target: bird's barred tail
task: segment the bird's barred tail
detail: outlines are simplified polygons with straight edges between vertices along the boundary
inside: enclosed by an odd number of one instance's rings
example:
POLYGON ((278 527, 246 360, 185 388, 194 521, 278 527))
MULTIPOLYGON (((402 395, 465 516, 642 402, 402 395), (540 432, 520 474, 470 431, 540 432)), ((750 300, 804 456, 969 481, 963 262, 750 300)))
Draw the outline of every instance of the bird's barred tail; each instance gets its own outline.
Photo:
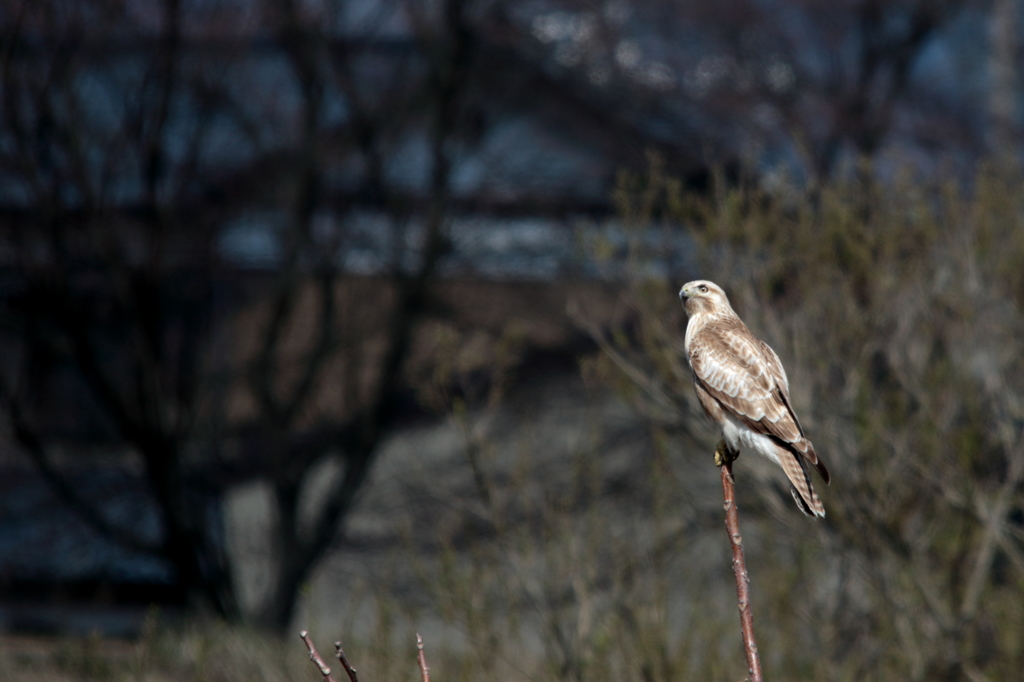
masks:
POLYGON ((815 491, 812 484, 809 470, 803 459, 788 449, 780 446, 778 450, 779 461, 791 484, 791 492, 798 507, 805 514, 809 516, 824 517, 825 513, 824 506, 815 491))

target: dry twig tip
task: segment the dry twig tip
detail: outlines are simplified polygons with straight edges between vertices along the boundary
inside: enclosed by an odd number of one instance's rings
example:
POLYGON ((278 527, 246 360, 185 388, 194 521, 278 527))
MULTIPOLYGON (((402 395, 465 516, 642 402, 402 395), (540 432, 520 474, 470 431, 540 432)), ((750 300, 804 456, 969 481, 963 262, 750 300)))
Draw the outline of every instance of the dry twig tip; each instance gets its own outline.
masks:
POLYGON ((422 682, 430 682, 429 668, 426 663, 423 641, 419 633, 416 634, 418 654, 418 662, 421 674, 421 678, 422 682))
POLYGON ((351 682, 358 682, 356 670, 349 662, 344 652, 340 641, 335 642, 336 655, 349 677, 351 682))
POLYGON ((322 660, 306 630, 300 631, 300 637, 306 645, 311 661, 317 666, 325 682, 335 682, 331 676, 331 670, 322 660))

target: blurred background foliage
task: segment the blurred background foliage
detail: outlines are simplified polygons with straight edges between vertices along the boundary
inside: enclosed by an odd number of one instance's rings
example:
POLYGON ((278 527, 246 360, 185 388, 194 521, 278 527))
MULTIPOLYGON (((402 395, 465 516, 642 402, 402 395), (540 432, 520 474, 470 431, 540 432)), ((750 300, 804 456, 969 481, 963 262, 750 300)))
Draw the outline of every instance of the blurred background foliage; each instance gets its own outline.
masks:
POLYGON ((801 518, 772 467, 744 456, 736 470, 760 646, 768 679, 1012 680, 1024 664, 1024 410, 1021 358, 1024 239, 1019 148, 1017 2, 859 1, 833 7, 803 2, 379 1, 0 1, 0 400, 4 413, 0 467, 0 678, 317 679, 292 631, 307 627, 324 651, 339 637, 366 682, 415 675, 414 631, 423 633, 435 679, 739 679, 744 674, 712 447, 716 436, 697 406, 680 348, 686 322, 675 292, 698 275, 722 284, 740 315, 785 361, 798 414, 834 476, 820 523, 801 518))
MULTIPOLYGON (((792 536, 784 558, 757 557, 782 574, 766 584, 776 610, 766 619, 774 624, 798 617, 785 631, 812 628, 799 640, 810 643, 805 660, 790 660, 791 670, 829 679, 862 678, 991 679, 1008 678, 1020 657, 1018 596, 1022 577, 1020 489, 1024 468, 1021 440, 1019 337, 1021 214, 1017 174, 982 170, 969 191, 951 183, 926 183, 908 176, 884 186, 863 176, 834 183, 809 197, 782 197, 740 185, 718 189, 709 196, 687 196, 658 174, 624 181, 625 214, 690 222, 702 249, 702 270, 731 283, 730 296, 740 315, 785 357, 797 407, 807 428, 827 449, 838 484, 828 491, 828 518, 792 536)), ((666 424, 693 422, 695 413, 679 345, 680 314, 664 281, 634 276, 630 289, 640 325, 631 339, 610 336, 596 366, 666 424)), ((755 488, 770 495, 772 507, 785 501, 767 482, 755 488)), ((770 540, 778 552, 786 544, 781 535, 770 540)))
MULTIPOLYGON (((761 650, 768 679, 1011 679, 1022 662, 1024 521, 1021 517, 1024 452, 1021 445, 1020 280, 1012 255, 1023 243, 1018 178, 984 171, 970 190, 906 178, 897 188, 854 181, 827 186, 812 200, 773 195, 740 182, 705 193, 685 192, 655 164, 646 175, 622 176, 617 197, 635 228, 624 244, 631 266, 619 292, 630 312, 622 326, 596 326, 578 300, 569 313, 598 346, 580 365, 591 392, 610 385, 629 410, 583 397, 582 420, 566 409, 545 416, 572 424, 531 424, 518 440, 507 433, 522 425, 505 414, 548 399, 513 389, 525 339, 513 324, 501 334, 484 374, 465 358, 465 338, 448 326, 437 327, 433 372, 419 384, 421 402, 449 423, 442 447, 451 458, 418 467, 401 480, 407 499, 387 518, 396 539, 338 610, 319 614, 314 604, 302 619, 317 624, 321 650, 339 634, 364 680, 415 675, 414 630, 428 633, 428 658, 435 676, 462 679, 733 679, 744 673, 712 454, 716 434, 703 421, 680 350, 683 321, 674 282, 647 274, 658 255, 642 226, 686 221, 700 247, 702 271, 720 273, 740 314, 785 357, 797 409, 835 478, 823 494, 829 516, 814 523, 794 512, 784 483, 768 463, 742 456, 737 466, 738 491, 761 650)), ((64 645, 48 665, 69 675, 101 680, 152 674, 214 680, 238 679, 316 677, 297 641, 290 647, 257 631, 225 629, 220 625, 161 626, 153 619, 138 642, 106 655, 100 642, 64 645)), ((41 664, 30 651, 6 660, 7 671, 22 676, 41 664)), ((615 248, 590 232, 585 248, 601 264, 615 248)), ((412 442, 436 450, 421 433, 412 442)))

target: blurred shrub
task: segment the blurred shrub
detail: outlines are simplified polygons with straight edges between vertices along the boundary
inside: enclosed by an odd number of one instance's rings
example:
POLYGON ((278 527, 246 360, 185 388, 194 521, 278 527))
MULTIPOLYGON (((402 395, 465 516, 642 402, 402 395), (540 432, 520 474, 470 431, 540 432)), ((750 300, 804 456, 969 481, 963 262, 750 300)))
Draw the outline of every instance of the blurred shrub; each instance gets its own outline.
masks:
MULTIPOLYGON (((982 171, 966 189, 958 184, 928 185, 906 177, 878 183, 868 171, 807 196, 789 187, 721 186, 707 198, 687 195, 653 166, 647 178, 623 177, 618 194, 622 212, 636 227, 661 222, 669 229, 690 228, 700 245, 701 276, 723 284, 740 316, 780 354, 788 370, 797 411, 833 473, 834 483, 824 494, 828 516, 823 524, 806 523, 789 512, 763 462, 745 462, 760 483, 744 486, 755 509, 775 509, 790 528, 779 528, 778 519, 753 521, 771 551, 755 552, 751 566, 769 676, 829 679, 1010 679, 1024 659, 1024 515, 1021 483, 1024 478, 1024 365, 1021 360, 1024 247, 1024 196, 1018 174, 982 171)), ((686 322, 674 296, 681 282, 633 275, 625 295, 636 312, 634 334, 609 334, 594 370, 625 387, 642 413, 670 422, 697 419, 680 336, 686 322)), ((645 240, 633 239, 634 262, 645 263, 645 240)))
POLYGON ((487 476, 503 466, 478 458, 486 440, 462 405, 450 413, 463 423, 483 502, 462 519, 418 528, 411 537, 433 533, 443 550, 436 566, 425 566, 423 586, 447 621, 460 627, 477 659, 458 658, 462 678, 505 677, 509 672, 485 674, 496 661, 509 661, 533 678, 640 680, 716 679, 742 675, 742 658, 717 503, 711 456, 716 433, 697 408, 681 347, 685 320, 675 293, 684 280, 704 276, 723 285, 746 323, 777 350, 787 367, 798 412, 835 478, 823 495, 829 516, 817 524, 796 513, 777 471, 752 457, 741 458, 738 475, 758 631, 768 679, 891 680, 1011 679, 1024 663, 1024 442, 1024 366, 1021 361, 1024 242, 1024 196, 1017 175, 982 171, 970 184, 926 184, 907 176, 876 182, 870 169, 808 194, 790 186, 720 185, 708 195, 691 195, 654 165, 647 177, 623 176, 616 199, 631 238, 618 243, 604 231, 585 234, 596 259, 626 248, 631 265, 621 297, 634 314, 623 328, 599 329, 580 308, 570 312, 601 346, 601 353, 583 361, 584 375, 614 385, 646 429, 648 450, 621 468, 608 425, 595 417, 591 440, 581 444, 562 468, 540 456, 548 442, 520 455, 519 476, 487 476), (659 244, 650 230, 688 231, 699 246, 700 271, 667 278, 659 271, 659 244))

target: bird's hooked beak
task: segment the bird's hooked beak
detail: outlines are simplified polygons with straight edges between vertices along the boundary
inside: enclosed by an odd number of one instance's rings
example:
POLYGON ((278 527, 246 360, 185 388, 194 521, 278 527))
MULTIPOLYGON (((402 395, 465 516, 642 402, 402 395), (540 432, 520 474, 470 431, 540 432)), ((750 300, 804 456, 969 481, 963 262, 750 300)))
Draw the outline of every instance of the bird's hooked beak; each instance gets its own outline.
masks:
POLYGON ((690 292, 687 287, 687 285, 684 285, 679 292, 679 296, 680 300, 684 300, 690 296, 690 292))

